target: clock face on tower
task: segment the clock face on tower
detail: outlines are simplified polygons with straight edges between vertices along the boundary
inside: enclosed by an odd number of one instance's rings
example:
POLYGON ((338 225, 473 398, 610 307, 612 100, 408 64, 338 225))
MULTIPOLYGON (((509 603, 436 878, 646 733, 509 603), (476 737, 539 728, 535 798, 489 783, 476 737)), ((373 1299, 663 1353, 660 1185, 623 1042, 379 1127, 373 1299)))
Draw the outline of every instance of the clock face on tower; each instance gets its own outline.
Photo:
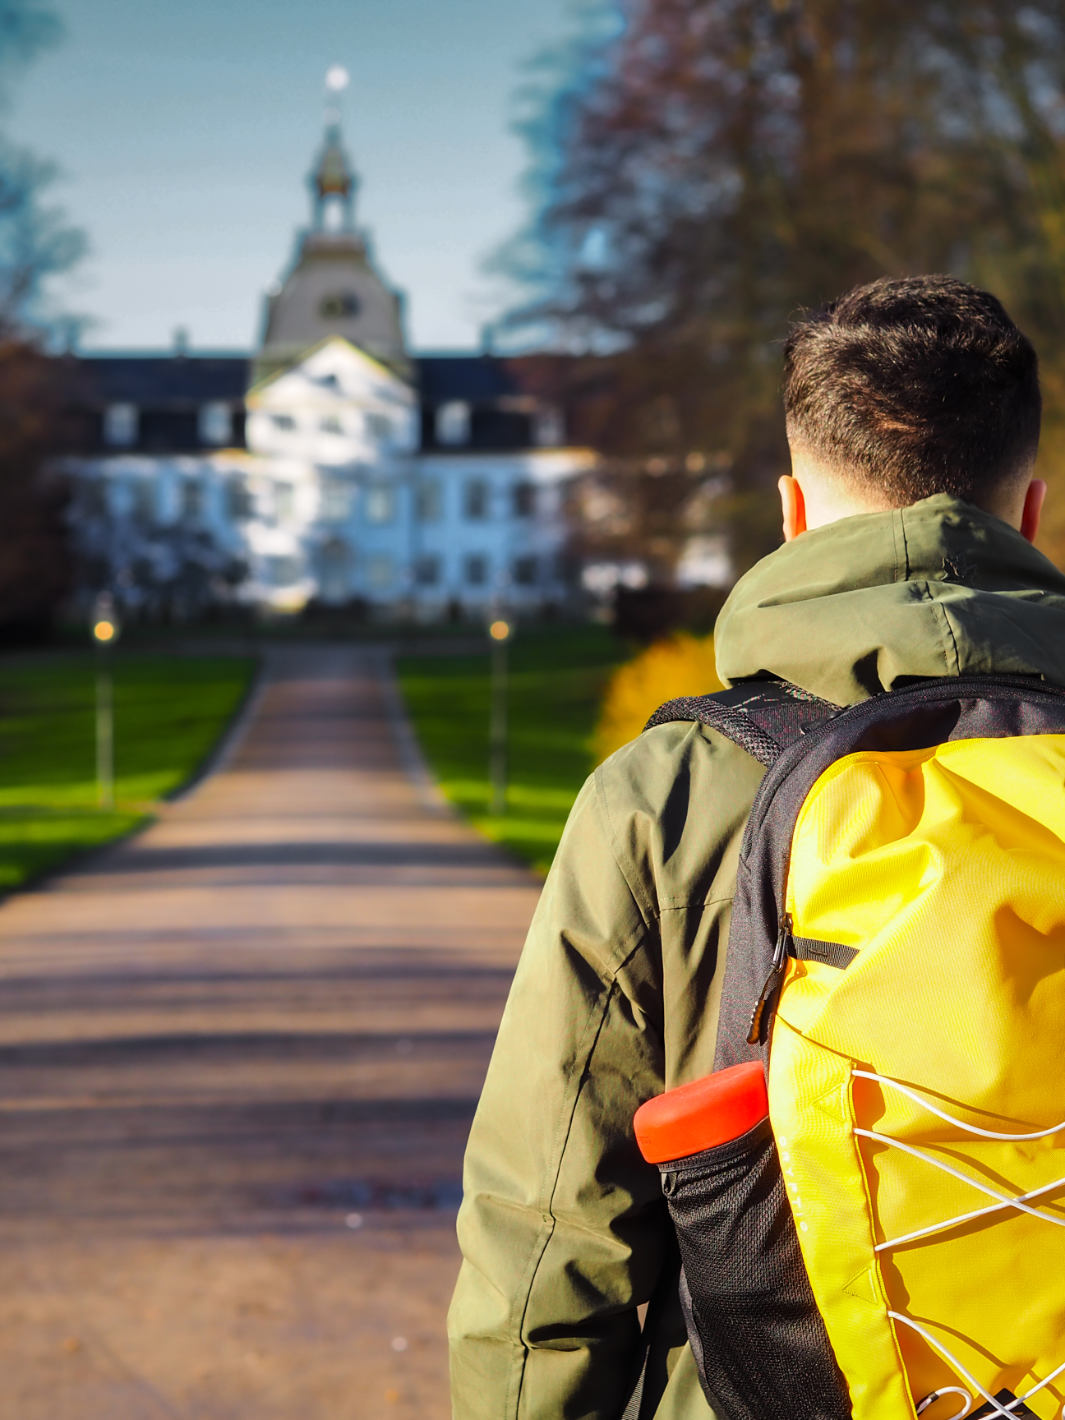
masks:
POLYGON ((360 310, 360 302, 358 296, 352 291, 342 291, 328 294, 321 301, 319 307, 319 315, 325 319, 339 319, 356 317, 360 310))

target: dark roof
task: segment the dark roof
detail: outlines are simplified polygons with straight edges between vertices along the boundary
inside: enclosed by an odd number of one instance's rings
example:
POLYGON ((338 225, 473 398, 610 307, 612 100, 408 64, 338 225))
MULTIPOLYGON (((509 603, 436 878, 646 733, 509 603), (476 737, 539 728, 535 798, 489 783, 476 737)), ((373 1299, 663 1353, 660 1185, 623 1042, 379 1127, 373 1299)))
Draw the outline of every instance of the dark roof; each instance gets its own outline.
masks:
MULTIPOLYGON (((252 376, 252 360, 241 354, 184 355, 173 353, 106 354, 66 357, 74 378, 71 403, 85 420, 85 447, 104 448, 103 411, 111 404, 133 404, 140 412, 137 449, 196 449, 203 445, 196 414, 204 404, 227 402, 235 410, 234 443, 243 444, 243 401, 252 376)), ((414 358, 422 412, 422 448, 427 451, 460 453, 463 449, 508 450, 530 448, 534 441, 535 408, 547 404, 563 409, 569 422, 564 376, 572 360, 558 355, 505 356, 486 353, 438 353, 414 358), (439 407, 454 400, 470 407, 469 439, 460 445, 438 445, 435 414, 439 407)))
MULTIPOLYGON (((139 407, 196 406, 211 401, 241 402, 252 379, 252 361, 245 355, 128 354, 84 355, 75 359, 83 403, 97 407, 115 403, 130 403, 139 407)), ((489 354, 435 353, 413 358, 422 403, 433 407, 453 400, 486 407, 504 398, 531 394, 542 381, 540 366, 558 357, 508 357, 489 354)))
POLYGON ((510 361, 490 355, 435 354, 418 357, 414 360, 423 403, 436 405, 452 401, 462 401, 473 404, 486 403, 524 392, 510 361))
MULTIPOLYGON (((242 400, 251 380, 251 361, 243 356, 126 354, 118 355, 86 355, 76 359, 84 402, 99 406, 115 403, 131 403, 140 407, 242 400)), ((414 359, 422 400, 433 406, 451 401, 485 404, 523 392, 511 362, 488 354, 433 354, 414 359)))
POLYGON ((196 406, 213 401, 242 403, 250 378, 250 361, 244 356, 130 355, 79 356, 76 363, 82 400, 93 407, 126 402, 142 408, 182 405, 196 406))

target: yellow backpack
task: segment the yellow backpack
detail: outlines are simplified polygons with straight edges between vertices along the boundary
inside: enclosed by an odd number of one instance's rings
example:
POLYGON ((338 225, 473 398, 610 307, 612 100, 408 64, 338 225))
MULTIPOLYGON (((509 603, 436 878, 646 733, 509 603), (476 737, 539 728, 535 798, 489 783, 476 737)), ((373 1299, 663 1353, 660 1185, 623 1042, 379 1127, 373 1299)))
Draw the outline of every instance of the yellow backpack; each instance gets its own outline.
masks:
POLYGON ((960 1420, 963 1416, 1061 1417, 1065 1409, 1065 691, 1022 677, 925 681, 840 711, 792 687, 762 684, 665 706, 652 720, 703 719, 768 765, 745 832, 727 952, 715 1071, 761 1059, 768 1081, 768 1117, 735 1139, 659 1164, 682 1255, 682 1298, 704 1389, 720 1420, 960 1420))

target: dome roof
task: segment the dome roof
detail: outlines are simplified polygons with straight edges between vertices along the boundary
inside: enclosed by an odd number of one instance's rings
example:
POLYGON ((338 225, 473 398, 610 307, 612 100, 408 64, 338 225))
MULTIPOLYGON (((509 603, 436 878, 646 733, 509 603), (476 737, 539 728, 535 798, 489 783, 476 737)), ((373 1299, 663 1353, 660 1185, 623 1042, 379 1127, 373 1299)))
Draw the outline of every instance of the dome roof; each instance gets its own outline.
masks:
POLYGON ((407 370, 401 295, 389 287, 373 264, 365 239, 354 224, 354 197, 358 179, 343 144, 339 120, 332 115, 308 181, 312 197, 312 226, 298 240, 296 257, 279 288, 267 298, 263 339, 255 367, 259 378, 297 362, 308 350, 330 336, 340 336, 404 374, 407 370))
POLYGON ((356 180, 348 155, 342 145, 339 125, 334 123, 328 129, 315 167, 309 179, 313 192, 320 198, 331 196, 349 197, 354 191, 356 180))

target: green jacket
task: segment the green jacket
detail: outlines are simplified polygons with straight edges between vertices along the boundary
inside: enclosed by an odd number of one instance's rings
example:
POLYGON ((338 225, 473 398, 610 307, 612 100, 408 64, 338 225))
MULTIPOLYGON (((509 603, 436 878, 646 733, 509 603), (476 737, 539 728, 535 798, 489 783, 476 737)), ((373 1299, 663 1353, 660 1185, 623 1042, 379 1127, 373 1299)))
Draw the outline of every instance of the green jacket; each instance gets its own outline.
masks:
MULTIPOLYGON (((517 969, 469 1142, 458 1230, 464 1261, 449 1315, 454 1420, 550 1420, 621 1416, 639 1364, 642 1304, 650 1350, 641 1416, 664 1420, 706 1420, 711 1413, 700 1390, 678 1305, 676 1253, 656 1170, 639 1157, 630 1121, 640 1102, 712 1070, 718 999, 740 837, 763 768, 739 749, 697 723, 658 726, 615 754, 589 778, 574 806, 517 969)), ((775 674, 836 703, 852 703, 909 678, 995 672, 1034 673, 1065 684, 1065 578, 1007 524, 955 500, 939 495, 903 510, 856 516, 803 535, 766 558, 739 582, 721 615, 715 637, 719 672, 726 681, 775 674)))

